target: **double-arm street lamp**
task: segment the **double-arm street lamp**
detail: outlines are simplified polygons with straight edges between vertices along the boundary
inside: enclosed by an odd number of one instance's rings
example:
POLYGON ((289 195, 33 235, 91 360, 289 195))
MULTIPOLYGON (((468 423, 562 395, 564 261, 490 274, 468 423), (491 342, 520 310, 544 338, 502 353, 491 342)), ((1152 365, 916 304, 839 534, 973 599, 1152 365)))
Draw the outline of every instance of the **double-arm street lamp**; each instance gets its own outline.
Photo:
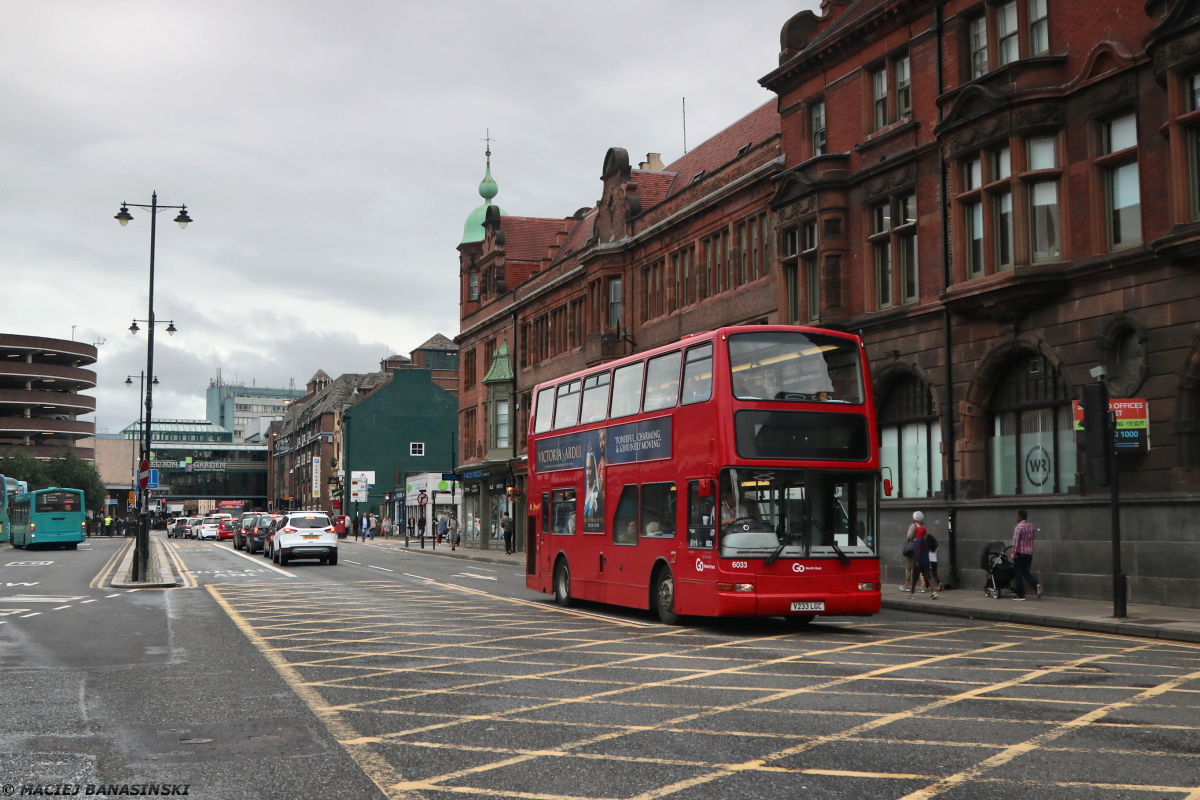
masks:
MULTIPOLYGON (((155 252, 157 215, 160 211, 178 209, 179 213, 174 220, 183 229, 192 221, 187 212, 186 205, 176 206, 160 206, 157 201, 157 193, 153 191, 151 205, 123 203, 115 218, 123 227, 133 218, 129 211, 130 206, 151 211, 150 257, 148 319, 142 321, 146 323, 148 338, 146 375, 154 375, 153 361, 154 355, 154 333, 156 325, 154 309, 155 252)), ((149 557, 150 513, 147 492, 143 490, 140 495, 140 506, 141 524, 139 528, 131 578, 135 581, 146 581, 149 557)), ((144 387, 144 415, 142 461, 147 463, 151 454, 152 403, 153 385, 158 381, 152 381, 144 387)), ((135 335, 139 329, 136 319, 129 329, 135 335)), ((171 321, 166 331, 172 335, 176 329, 171 321)))

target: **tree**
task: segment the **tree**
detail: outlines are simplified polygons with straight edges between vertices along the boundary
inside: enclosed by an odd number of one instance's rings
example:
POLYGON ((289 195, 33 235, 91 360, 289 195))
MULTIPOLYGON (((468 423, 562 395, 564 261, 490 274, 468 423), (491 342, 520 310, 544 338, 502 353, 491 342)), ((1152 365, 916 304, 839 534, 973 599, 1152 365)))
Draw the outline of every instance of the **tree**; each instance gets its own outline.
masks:
POLYGON ((0 451, 0 474, 27 482, 31 490, 53 487, 78 489, 84 492, 86 509, 95 512, 103 511, 107 491, 94 463, 81 459, 73 450, 67 450, 65 457, 43 461, 26 454, 18 446, 0 451))

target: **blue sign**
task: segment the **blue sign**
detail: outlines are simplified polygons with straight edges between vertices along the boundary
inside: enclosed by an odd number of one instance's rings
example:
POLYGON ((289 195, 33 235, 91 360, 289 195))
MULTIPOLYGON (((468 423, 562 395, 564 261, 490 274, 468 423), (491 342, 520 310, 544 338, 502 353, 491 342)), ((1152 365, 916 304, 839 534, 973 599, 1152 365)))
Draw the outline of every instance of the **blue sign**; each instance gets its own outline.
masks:
POLYGON ((457 481, 458 477, 456 473, 441 473, 442 480, 447 481, 457 481))
POLYGON ((148 489, 155 489, 159 488, 159 469, 149 469, 149 478, 147 486, 148 489))
POLYGON ((482 470, 476 470, 474 471, 469 471, 462 473, 461 480, 468 480, 482 478, 484 474, 482 470))

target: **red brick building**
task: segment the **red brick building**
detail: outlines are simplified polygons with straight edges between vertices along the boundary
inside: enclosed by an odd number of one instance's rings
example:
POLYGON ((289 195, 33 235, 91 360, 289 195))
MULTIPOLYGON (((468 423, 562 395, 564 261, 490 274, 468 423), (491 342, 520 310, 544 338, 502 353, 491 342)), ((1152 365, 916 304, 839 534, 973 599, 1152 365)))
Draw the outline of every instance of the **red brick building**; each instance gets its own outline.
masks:
POLYGON ((528 391, 538 381, 720 324, 762 321, 813 324, 860 332, 872 361, 886 463, 900 491, 883 502, 882 554, 890 582, 899 583, 899 553, 906 521, 918 507, 944 542, 943 577, 976 588, 979 550, 991 539, 1010 539, 1016 507, 1026 507, 1040 532, 1035 568, 1053 594, 1107 598, 1111 586, 1107 491, 1087 483, 1073 428, 1071 402, 1100 366, 1113 397, 1148 400, 1150 451, 1120 457, 1130 600, 1200 606, 1200 585, 1189 566, 1200 557, 1200 112, 1200 15, 1185 2, 1091 4, 1062 0, 933 3, 908 0, 854 0, 799 13, 782 26, 780 66, 760 81, 778 97, 666 168, 650 159, 636 170, 616 147, 604 158, 602 202, 561 221, 509 217, 484 203, 479 238, 461 245, 463 369, 489 370, 488 352, 506 340, 511 348, 512 455, 489 457, 496 422, 493 384, 464 391, 461 404, 464 462, 498 463, 519 482, 528 391))

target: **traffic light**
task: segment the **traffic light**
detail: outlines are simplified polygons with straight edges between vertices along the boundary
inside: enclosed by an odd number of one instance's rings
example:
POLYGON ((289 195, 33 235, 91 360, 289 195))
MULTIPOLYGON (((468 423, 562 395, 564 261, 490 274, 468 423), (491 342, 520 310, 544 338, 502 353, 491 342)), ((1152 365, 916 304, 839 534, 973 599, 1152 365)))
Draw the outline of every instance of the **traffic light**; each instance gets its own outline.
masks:
POLYGON ((1109 485, 1109 461, 1113 458, 1112 434, 1109 418, 1109 405, 1106 384, 1102 382, 1084 384, 1082 401, 1084 438, 1083 444, 1087 459, 1087 473, 1089 482, 1103 486, 1109 485))

